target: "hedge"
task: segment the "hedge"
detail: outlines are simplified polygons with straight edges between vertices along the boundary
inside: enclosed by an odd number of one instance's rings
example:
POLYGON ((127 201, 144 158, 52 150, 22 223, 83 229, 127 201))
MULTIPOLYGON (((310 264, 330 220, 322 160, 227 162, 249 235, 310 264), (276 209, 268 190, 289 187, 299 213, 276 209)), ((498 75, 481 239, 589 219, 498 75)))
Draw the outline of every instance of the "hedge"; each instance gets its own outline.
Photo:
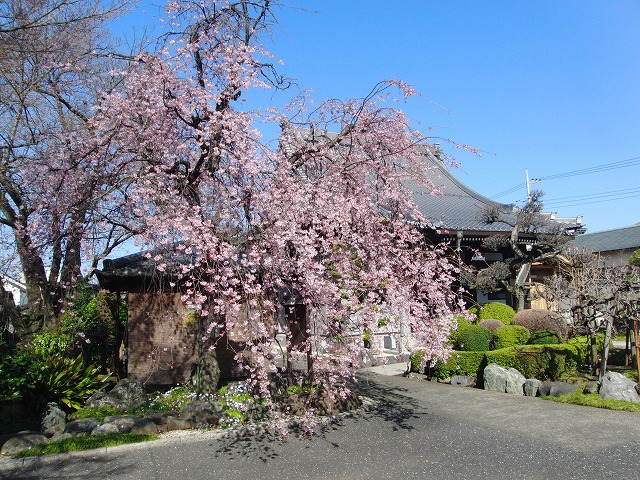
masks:
POLYGON ((474 351, 455 351, 450 355, 446 361, 438 360, 435 365, 434 370, 434 375, 441 380, 456 375, 470 376, 478 378, 482 376, 482 372, 487 363, 483 364, 486 352, 474 351))
POLYGON ((455 375, 476 376, 480 387, 482 380, 482 375, 485 366, 491 363, 495 363, 506 368, 515 368, 528 378, 536 378, 542 380, 554 380, 565 374, 573 372, 582 367, 585 354, 582 346, 570 343, 554 345, 524 345, 483 352, 465 351, 454 351, 447 360, 436 362, 434 373, 437 378, 442 380, 455 375))

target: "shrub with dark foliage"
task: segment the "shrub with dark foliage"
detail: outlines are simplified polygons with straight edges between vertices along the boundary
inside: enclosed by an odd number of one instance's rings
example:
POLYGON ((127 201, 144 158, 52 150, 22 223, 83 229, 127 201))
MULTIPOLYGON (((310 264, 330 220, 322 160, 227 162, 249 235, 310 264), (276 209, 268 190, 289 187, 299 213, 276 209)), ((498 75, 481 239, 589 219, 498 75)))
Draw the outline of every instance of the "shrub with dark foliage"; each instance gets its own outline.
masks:
POLYGON ((544 329, 542 330, 538 330, 532 333, 530 338, 528 342, 530 344, 547 345, 552 344, 557 344, 561 342, 558 335, 555 331, 548 329, 544 329))
POLYGON ((538 330, 542 330, 547 329, 552 330, 557 333, 558 337, 562 339, 566 339, 568 332, 568 327, 566 321, 558 314, 549 310, 533 309, 525 310, 517 313, 512 322, 513 325, 520 325, 525 327, 532 333, 538 330))

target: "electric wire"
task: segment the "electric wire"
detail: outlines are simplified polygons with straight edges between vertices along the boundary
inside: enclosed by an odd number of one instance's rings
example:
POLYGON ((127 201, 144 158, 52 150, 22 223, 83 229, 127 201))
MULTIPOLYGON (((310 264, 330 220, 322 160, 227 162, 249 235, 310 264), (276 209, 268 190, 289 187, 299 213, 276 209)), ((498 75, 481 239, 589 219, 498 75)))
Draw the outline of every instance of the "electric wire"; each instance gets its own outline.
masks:
MULTIPOLYGON (((540 181, 551 180, 595 173, 622 168, 632 167, 630 166, 640 165, 640 156, 609 163, 592 167, 585 168, 577 170, 555 174, 534 179, 540 181)), ((496 194, 489 198, 495 199, 499 198, 519 190, 526 186, 527 183, 523 182, 519 184, 496 194)))

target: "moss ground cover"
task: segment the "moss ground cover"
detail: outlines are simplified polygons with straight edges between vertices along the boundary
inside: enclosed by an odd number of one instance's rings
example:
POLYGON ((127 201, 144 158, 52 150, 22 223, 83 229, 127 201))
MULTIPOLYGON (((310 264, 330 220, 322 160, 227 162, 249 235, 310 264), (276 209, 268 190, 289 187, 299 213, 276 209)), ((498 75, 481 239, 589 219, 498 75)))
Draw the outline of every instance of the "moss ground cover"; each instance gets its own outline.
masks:
POLYGON ((589 394, 583 393, 580 388, 573 393, 556 397, 541 397, 541 398, 561 403, 566 403, 621 411, 640 412, 640 404, 621 400, 606 399, 602 399, 598 394, 594 393, 589 394))
POLYGON ((138 443, 157 439, 158 435, 140 434, 108 433, 104 434, 71 438, 63 440, 50 442, 37 445, 30 449, 21 451, 14 455, 14 458, 22 458, 36 456, 56 454, 100 448, 109 447, 125 444, 138 443))

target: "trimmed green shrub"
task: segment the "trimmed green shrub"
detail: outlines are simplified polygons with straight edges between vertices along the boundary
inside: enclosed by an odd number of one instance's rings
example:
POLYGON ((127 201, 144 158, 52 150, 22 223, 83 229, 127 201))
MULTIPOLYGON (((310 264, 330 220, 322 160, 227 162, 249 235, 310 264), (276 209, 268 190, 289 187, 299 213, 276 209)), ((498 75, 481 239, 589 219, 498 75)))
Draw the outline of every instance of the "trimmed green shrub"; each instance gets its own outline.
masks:
POLYGON ((505 325, 502 321, 495 319, 486 319, 481 321, 478 325, 484 327, 488 329, 493 333, 498 328, 505 326, 505 325))
POLYGON ((496 302, 491 302, 481 306, 481 309, 478 315, 478 320, 493 319, 500 320, 503 324, 507 325, 511 324, 512 320, 516 314, 512 307, 502 303, 496 302))
POLYGON ((449 343, 456 348, 459 348, 460 343, 459 340, 461 334, 469 328, 474 325, 473 323, 462 316, 458 316, 457 319, 457 327, 453 330, 451 332, 449 336, 449 343))
POLYGON ((529 339, 530 335, 529 331, 525 327, 517 325, 503 325, 502 327, 498 328, 493 332, 492 343, 493 349, 498 349, 526 344, 529 339))
POLYGON ((509 348, 504 348, 490 351, 486 352, 485 359, 487 365, 493 363, 497 364, 505 368, 514 368, 522 372, 522 368, 518 360, 517 351, 515 347, 507 347, 509 348))
POLYGON ((554 380, 564 375, 574 373, 583 366, 583 355, 580 347, 566 343, 557 345, 525 345, 484 352, 455 352, 445 361, 437 361, 433 372, 438 379, 444 379, 456 375, 475 376, 478 380, 478 384, 482 385, 482 377, 485 366, 491 363, 495 363, 506 368, 515 368, 528 378, 537 378, 541 380, 554 380))
POLYGON ((487 328, 477 325, 472 325, 462 331, 458 336, 458 344, 461 350, 466 351, 484 351, 489 350, 489 348, 491 337, 491 333, 487 328))
POLYGON ((549 329, 555 331, 561 339, 567 339, 568 327, 566 321, 558 314, 548 310, 534 309, 519 311, 513 319, 512 324, 526 327, 530 332, 534 332, 538 330, 549 329))
POLYGON ((573 345, 567 344, 560 344, 556 345, 531 345, 516 347, 516 355, 521 368, 518 369, 529 378, 537 378, 541 380, 551 379, 555 380, 563 375, 575 372, 582 367, 584 358, 580 349, 573 345))
POLYGON ((485 352, 473 351, 456 351, 451 354, 446 361, 438 360, 435 365, 434 370, 434 375, 441 380, 456 375, 463 375, 481 378, 484 367, 485 352))
POLYGON ((548 329, 541 329, 543 330, 538 330, 532 333, 528 341, 529 344, 540 345, 557 344, 561 342, 558 335, 554 330, 548 329))

